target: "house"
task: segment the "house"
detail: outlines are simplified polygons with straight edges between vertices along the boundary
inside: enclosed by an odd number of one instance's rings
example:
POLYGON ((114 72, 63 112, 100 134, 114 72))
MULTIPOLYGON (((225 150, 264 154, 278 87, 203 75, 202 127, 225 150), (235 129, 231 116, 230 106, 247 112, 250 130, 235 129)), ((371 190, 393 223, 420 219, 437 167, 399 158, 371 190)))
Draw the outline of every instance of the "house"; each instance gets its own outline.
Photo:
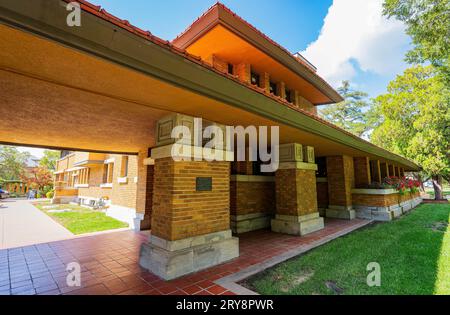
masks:
POLYGON ((134 221, 143 220, 135 227, 147 227, 150 221, 151 236, 141 249, 140 264, 163 279, 171 279, 231 260, 239 255, 239 233, 264 228, 301 237, 324 227, 324 217, 352 220, 357 217, 379 220, 393 220, 421 202, 416 192, 400 195, 396 190, 382 188, 383 178, 420 170, 415 163, 355 136, 318 117, 316 106, 341 102, 342 98, 316 71, 313 65, 299 54, 292 54, 220 3, 215 4, 173 41, 164 40, 125 21, 86 1, 79 0, 81 26, 69 26, 66 22, 69 1, 13 0, 0 4, 0 41, 1 45, 0 94, 8 106, 0 106, 0 141, 63 148, 73 151, 98 152, 68 155, 59 162, 56 180, 64 183, 54 197, 62 201, 77 197, 89 205, 96 198, 107 196, 117 212, 136 213, 134 221), (228 126, 252 126, 279 127, 279 166, 272 172, 261 174, 261 155, 255 160, 234 161, 238 145, 213 152, 222 160, 206 159, 200 143, 183 138, 183 153, 175 152, 171 133, 177 125, 195 134, 196 120, 199 116, 208 125, 222 130, 228 126), (28 127, 38 121, 46 124, 46 132, 36 138, 28 127), (128 186, 133 203, 117 197, 114 188, 128 186), (128 156, 128 176, 123 175, 123 155, 128 156), (46 113, 34 110, 45 105, 46 113), (18 110, 34 115, 16 115, 18 110))
POLYGON ((55 179, 55 192, 52 202, 57 204, 74 202, 86 207, 105 208, 107 215, 129 224, 130 227, 139 230, 150 226, 149 217, 144 220, 144 216, 135 212, 137 183, 136 156, 83 152, 78 152, 62 151, 61 158, 56 162, 55 179), (105 204, 99 205, 100 200, 105 204))

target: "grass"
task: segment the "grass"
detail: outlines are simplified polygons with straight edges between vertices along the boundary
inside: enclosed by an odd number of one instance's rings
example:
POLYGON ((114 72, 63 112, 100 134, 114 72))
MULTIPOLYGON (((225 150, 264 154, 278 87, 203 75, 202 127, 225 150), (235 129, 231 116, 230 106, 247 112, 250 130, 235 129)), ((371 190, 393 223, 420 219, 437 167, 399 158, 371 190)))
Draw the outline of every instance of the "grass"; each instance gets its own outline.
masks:
POLYGON ((76 235, 87 233, 109 230, 128 227, 128 224, 107 216, 103 212, 96 210, 92 210, 88 208, 75 205, 66 204, 62 205, 53 205, 52 209, 44 208, 51 205, 49 202, 40 202, 33 205, 41 210, 57 222, 61 224, 71 232, 76 235), (68 208, 71 212, 66 212, 54 213, 48 211, 50 210, 63 210, 68 208))
POLYGON ((357 231, 328 243, 305 254, 280 264, 244 281, 243 285, 261 294, 288 294, 295 295, 328 294, 368 295, 387 294, 450 294, 450 228, 448 227, 450 211, 450 205, 434 204, 424 204, 394 222, 379 223, 357 231), (369 273, 366 269, 370 262, 380 263, 381 273, 381 286, 368 287, 367 278, 369 273))
MULTIPOLYGON (((435 194, 433 189, 431 188, 426 188, 425 191, 428 195, 429 194, 431 199, 434 199, 435 194)), ((443 188, 443 198, 447 198, 445 197, 450 196, 450 187, 445 187, 447 188, 443 188)))

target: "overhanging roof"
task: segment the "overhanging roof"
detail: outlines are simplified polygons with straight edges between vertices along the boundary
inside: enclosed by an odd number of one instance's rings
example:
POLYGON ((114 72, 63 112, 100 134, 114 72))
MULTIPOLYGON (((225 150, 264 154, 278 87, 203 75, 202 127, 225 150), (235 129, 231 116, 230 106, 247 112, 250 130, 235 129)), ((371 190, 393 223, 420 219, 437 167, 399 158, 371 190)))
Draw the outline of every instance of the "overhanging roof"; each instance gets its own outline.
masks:
POLYGON ((407 169, 415 170, 419 167, 409 160, 382 149, 347 132, 315 116, 274 98, 269 98, 256 89, 218 71, 182 50, 174 48, 170 43, 157 38, 144 31, 135 28, 125 21, 112 17, 104 11, 81 0, 83 10, 82 17, 83 27, 77 28, 66 27, 65 19, 67 12, 63 1, 35 0, 31 2, 23 0, 4 0, 0 5, 0 21, 4 24, 34 34, 96 57, 170 84, 206 97, 218 103, 229 105, 290 128, 325 139, 368 155, 402 165, 407 169))
MULTIPOLYGON (((193 46, 196 46, 198 42, 207 40, 206 37, 211 37, 213 38, 204 44, 208 46, 214 45, 214 50, 219 50, 221 45, 226 47, 235 45, 239 41, 241 42, 240 46, 249 45, 254 47, 280 64, 268 68, 276 68, 285 67, 299 78, 304 80, 310 84, 309 89, 316 89, 324 95, 320 102, 311 101, 316 105, 334 103, 343 101, 343 98, 322 78, 316 73, 316 69, 305 59, 294 55, 233 12, 221 3, 216 3, 181 34, 175 38, 172 42, 175 46, 182 49, 186 49, 191 52, 193 46), (225 29, 237 36, 235 38, 228 36, 224 39, 223 36, 216 34, 218 29, 225 29)), ((248 48, 241 47, 235 52, 231 52, 231 56, 238 53, 239 49, 248 50, 248 48)), ((192 54, 198 54, 194 50, 192 54)), ((285 74, 284 77, 289 76, 285 74)))

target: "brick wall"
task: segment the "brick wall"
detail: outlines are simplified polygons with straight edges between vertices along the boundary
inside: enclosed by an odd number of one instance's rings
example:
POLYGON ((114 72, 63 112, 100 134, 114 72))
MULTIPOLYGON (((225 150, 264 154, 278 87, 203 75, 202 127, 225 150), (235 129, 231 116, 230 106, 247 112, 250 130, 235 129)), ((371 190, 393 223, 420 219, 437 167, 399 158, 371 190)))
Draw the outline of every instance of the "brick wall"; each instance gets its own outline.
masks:
POLYGON ((279 169, 276 173, 276 213, 283 215, 299 216, 317 212, 318 211, 317 202, 316 179, 315 172, 310 170, 288 169, 279 169))
POLYGON ((316 183, 317 197, 318 203, 318 207, 323 208, 327 208, 329 203, 328 192, 328 183, 326 182, 318 182, 316 183))
POLYGON ((98 164, 100 165, 90 166, 89 169, 89 177, 88 181, 89 187, 85 188, 79 188, 79 192, 78 195, 84 197, 88 197, 98 199, 103 197, 107 197, 111 199, 112 188, 101 188, 100 186, 103 182, 103 170, 104 164, 98 164))
POLYGON ((382 207, 386 207, 398 204, 399 202, 399 194, 379 195, 356 194, 352 195, 353 200, 353 204, 356 206, 365 206, 382 207))
POLYGON ((228 73, 228 63, 215 55, 212 55, 205 59, 206 63, 207 62, 215 68, 220 71, 226 73, 228 73))
POLYGON ((245 82, 250 83, 251 73, 251 71, 250 64, 241 63, 243 64, 234 65, 234 74, 237 75, 240 80, 245 82))
POLYGON ((155 160, 154 173, 154 181, 152 219, 152 231, 153 235, 169 240, 176 240, 230 229, 230 162, 224 162, 188 161, 174 162, 171 157, 155 160), (212 191, 196 191, 196 177, 212 177, 212 191))
POLYGON ((135 208, 137 195, 136 196, 137 185, 134 181, 134 179, 137 175, 138 161, 138 156, 128 156, 128 166, 127 183, 119 183, 117 178, 121 177, 121 167, 124 156, 115 154, 106 154, 103 158, 108 159, 114 158, 114 162, 112 182, 112 188, 100 187, 103 182, 104 164, 93 165, 89 167, 89 179, 88 181, 89 187, 85 188, 79 188, 79 196, 94 198, 96 199, 104 197, 108 197, 111 201, 112 204, 129 208, 135 208))
POLYGON ((230 210, 232 215, 244 215, 258 213, 275 213, 275 182, 253 182, 231 181, 230 186, 230 210))
POLYGON ((259 83, 260 87, 264 89, 266 93, 270 94, 270 77, 268 73, 265 72, 260 75, 260 81, 259 83))
POLYGON ((352 204, 352 198, 351 189, 354 188, 354 171, 353 158, 349 156, 331 156, 327 158, 327 175, 328 179, 329 201, 330 205, 350 207, 352 204))
POLYGON ((121 177, 121 169, 122 159, 125 157, 121 155, 112 155, 115 159, 114 165, 113 176, 113 184, 111 200, 113 204, 125 207, 132 208, 136 208, 136 197, 137 183, 134 182, 134 178, 137 177, 138 157, 136 156, 128 156, 128 166, 127 183, 118 183, 118 178, 121 177))
POLYGON ((356 188, 366 188, 370 185, 371 181, 370 166, 369 158, 367 157, 354 157, 353 159, 354 163, 355 185, 356 188))
POLYGON ((252 175, 253 173, 253 162, 251 161, 235 161, 237 162, 232 162, 232 172, 233 174, 248 175, 252 175))

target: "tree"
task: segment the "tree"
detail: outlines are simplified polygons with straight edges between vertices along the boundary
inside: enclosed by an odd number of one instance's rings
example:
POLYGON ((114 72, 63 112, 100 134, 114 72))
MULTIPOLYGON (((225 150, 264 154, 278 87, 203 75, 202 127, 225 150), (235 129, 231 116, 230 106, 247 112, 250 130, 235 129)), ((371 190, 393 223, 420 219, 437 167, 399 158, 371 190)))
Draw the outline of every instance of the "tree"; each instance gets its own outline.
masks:
POLYGON ((414 47, 407 55, 407 61, 411 63, 421 64, 427 61, 440 70, 447 82, 450 82, 450 33, 449 29, 450 23, 450 0, 385 0, 383 5, 384 9, 384 14, 389 17, 394 17, 404 22, 407 27, 406 32, 412 38, 414 47))
POLYGON ((17 148, 10 146, 6 146, 0 145, 0 179, 7 180, 18 180, 23 170, 30 155, 28 152, 21 152, 17 150, 17 148))
POLYGON ((53 186, 53 177, 51 172, 47 168, 39 166, 26 171, 22 172, 21 177, 22 182, 26 183, 28 187, 30 187, 39 191, 43 191, 46 186, 53 186))
POLYGON ((40 161, 39 165, 46 168, 49 170, 56 170, 56 162, 60 157, 60 151, 48 150, 44 150, 43 155, 43 156, 40 161))
POLYGON ((342 86, 338 88, 338 92, 344 97, 344 101, 336 104, 329 105, 321 109, 319 113, 323 118, 352 133, 360 137, 368 131, 367 117, 365 111, 369 106, 369 103, 367 99, 368 94, 364 92, 353 90, 350 87, 349 81, 343 81, 342 86))
POLYGON ((448 178, 450 171, 450 90, 444 79, 433 66, 416 66, 406 70, 388 85, 387 93, 377 97, 374 101, 373 111, 380 117, 380 122, 375 128, 370 139, 374 143, 417 162, 423 168, 423 172, 432 178, 436 199, 442 199, 442 178, 448 178))

